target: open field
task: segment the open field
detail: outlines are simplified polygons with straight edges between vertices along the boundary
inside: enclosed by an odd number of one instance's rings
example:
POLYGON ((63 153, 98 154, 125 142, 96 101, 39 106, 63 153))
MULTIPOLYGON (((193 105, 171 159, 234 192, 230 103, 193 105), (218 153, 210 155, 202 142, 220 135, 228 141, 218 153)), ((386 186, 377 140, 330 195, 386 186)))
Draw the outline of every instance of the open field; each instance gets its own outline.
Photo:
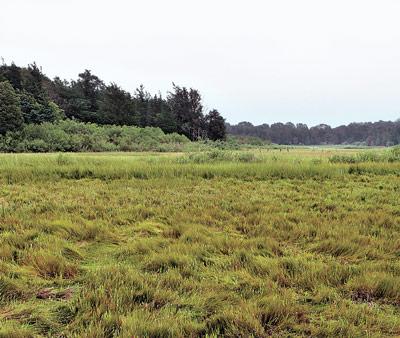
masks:
POLYGON ((144 153, 52 154, 0 154, 0 337, 108 337, 253 336, 375 337, 400 335, 400 163, 385 149, 375 150, 374 154, 358 149, 300 148, 289 149, 161 154, 144 153))

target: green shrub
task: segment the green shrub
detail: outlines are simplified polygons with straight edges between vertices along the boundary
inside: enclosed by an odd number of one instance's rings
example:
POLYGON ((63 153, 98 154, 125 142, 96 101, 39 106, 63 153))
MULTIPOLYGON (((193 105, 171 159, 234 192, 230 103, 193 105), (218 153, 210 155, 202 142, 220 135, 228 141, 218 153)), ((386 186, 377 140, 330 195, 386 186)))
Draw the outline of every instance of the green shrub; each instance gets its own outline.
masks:
POLYGON ((32 152, 39 153, 43 152, 47 152, 51 150, 49 145, 45 140, 41 139, 34 139, 30 141, 25 141, 23 144, 27 151, 32 152))
POLYGON ((9 152, 81 152, 138 151, 157 151, 161 152, 174 151, 181 151, 189 141, 185 136, 174 133, 172 134, 166 134, 159 128, 141 128, 130 126, 116 126, 112 125, 104 126, 99 126, 95 124, 78 122, 71 120, 63 120, 53 123, 31 124, 25 125, 22 131, 18 132, 10 132, 3 136, 0 136, 0 152, 9 152))

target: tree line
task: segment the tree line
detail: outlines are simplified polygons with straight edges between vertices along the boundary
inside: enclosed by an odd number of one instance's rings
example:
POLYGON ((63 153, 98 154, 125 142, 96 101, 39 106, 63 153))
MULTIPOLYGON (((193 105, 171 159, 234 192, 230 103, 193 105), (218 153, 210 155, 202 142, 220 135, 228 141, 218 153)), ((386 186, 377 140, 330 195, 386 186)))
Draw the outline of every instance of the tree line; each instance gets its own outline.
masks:
POLYGON ((69 81, 56 77, 52 80, 43 74, 42 70, 34 63, 24 67, 19 67, 13 63, 9 65, 3 63, 0 67, 0 135, 20 129, 25 125, 30 124, 52 123, 64 119, 72 119, 77 121, 94 123, 100 125, 134 126, 141 127, 157 127, 166 133, 178 133, 187 137, 191 140, 207 139, 216 140, 224 140, 226 136, 225 120, 218 111, 214 109, 205 114, 201 96, 198 90, 179 86, 175 84, 165 98, 160 94, 151 95, 141 84, 132 95, 114 83, 107 84, 88 69, 78 75, 78 79, 69 81))
POLYGON ((131 94, 114 83, 107 84, 89 70, 80 73, 77 79, 68 81, 57 77, 50 80, 35 63, 20 68, 12 62, 9 66, 3 62, 0 66, 0 136, 10 132, 21 131, 26 125, 52 123, 67 119, 104 125, 147 127, 158 127, 165 133, 177 133, 185 136, 193 141, 202 139, 225 140, 227 133, 238 136, 255 137, 277 144, 300 145, 345 144, 357 144, 373 146, 388 146, 400 143, 400 119, 394 122, 388 121, 353 123, 333 128, 324 123, 310 128, 305 124, 281 123, 254 125, 248 122, 242 122, 236 125, 227 124, 218 111, 214 109, 206 113, 202 103, 202 97, 198 90, 174 85, 164 98, 160 93, 152 95, 141 85, 131 94))
POLYGON ((236 125, 226 124, 227 132, 232 135, 257 137, 277 144, 298 145, 313 145, 336 144, 355 144, 373 146, 390 146, 400 144, 400 119, 394 122, 386 121, 355 123, 351 123, 347 125, 343 125, 333 128, 326 124, 320 124, 310 128, 305 124, 281 123, 254 125, 248 122, 241 122, 236 125))

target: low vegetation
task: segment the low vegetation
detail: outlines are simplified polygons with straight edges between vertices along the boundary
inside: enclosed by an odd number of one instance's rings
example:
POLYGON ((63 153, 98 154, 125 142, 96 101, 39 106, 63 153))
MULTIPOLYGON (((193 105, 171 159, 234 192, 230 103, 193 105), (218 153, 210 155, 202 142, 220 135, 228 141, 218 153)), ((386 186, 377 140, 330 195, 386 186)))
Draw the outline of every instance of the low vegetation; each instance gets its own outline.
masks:
POLYGON ((9 132, 4 136, 0 136, 0 151, 5 152, 84 152, 119 151, 154 151, 165 152, 182 151, 185 145, 189 144, 189 139, 184 136, 175 133, 165 134, 161 129, 148 127, 144 128, 129 126, 100 126, 95 124, 78 122, 71 120, 64 120, 53 123, 31 124, 25 126, 21 131, 9 132))
POLYGON ((333 163, 354 163, 377 162, 393 162, 400 161, 400 146, 396 146, 387 151, 366 151, 351 155, 345 154, 338 155, 334 155, 328 160, 333 163))
MULTIPOLYGON (((313 149, 218 150, 190 153, 7 154, 0 155, 0 337, 128 337, 137 336, 166 337, 225 336, 229 337, 302 336, 330 337, 347 336, 400 336, 400 244, 398 240, 400 213, 398 202, 400 187, 400 163, 396 161, 370 161, 353 163, 329 160, 334 156, 362 157, 363 150, 313 149)), ((376 150, 383 157, 387 150, 376 150)))
POLYGON ((279 149, 278 145, 272 145, 256 138, 246 138, 230 136, 225 140, 206 140, 191 142, 186 136, 175 133, 164 133, 160 128, 148 127, 142 128, 133 126, 99 125, 92 123, 85 123, 67 119, 51 123, 47 122, 39 124, 27 124, 20 130, 12 132, 8 131, 5 135, 0 135, 0 152, 11 153, 32 153, 55 152, 120 152, 133 151, 140 152, 144 151, 163 152, 203 152, 213 150, 232 150, 264 148, 279 149))

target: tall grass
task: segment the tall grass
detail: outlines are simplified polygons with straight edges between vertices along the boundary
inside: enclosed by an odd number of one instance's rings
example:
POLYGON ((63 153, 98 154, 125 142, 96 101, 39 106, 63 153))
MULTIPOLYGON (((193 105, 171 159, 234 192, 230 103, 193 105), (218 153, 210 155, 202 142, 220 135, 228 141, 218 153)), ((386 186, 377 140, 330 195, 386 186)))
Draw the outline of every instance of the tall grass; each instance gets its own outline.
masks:
POLYGON ((396 146, 384 151, 367 151, 361 152, 354 154, 336 154, 329 158, 329 161, 333 163, 355 163, 378 162, 380 163, 385 162, 400 162, 400 146, 396 146))
POLYGON ((178 154, 157 157, 146 153, 140 156, 132 156, 128 154, 119 156, 60 154, 38 155, 0 155, 0 179, 7 183, 37 180, 60 179, 132 179, 171 178, 175 177, 188 178, 195 178, 199 177, 207 179, 219 177, 227 178, 264 180, 272 178, 291 179, 340 177, 344 175, 400 175, 400 162, 366 162, 354 164, 338 162, 321 158, 300 158, 290 154, 284 155, 277 153, 260 153, 249 151, 214 151, 200 153, 178 154))
POLYGON ((0 337, 213 337, 218 336, 241 337, 327 337, 396 336, 400 335, 399 296, 400 265, 399 261, 400 243, 398 239, 400 219, 398 196, 400 189, 398 162, 331 163, 328 158, 336 154, 354 155, 354 151, 302 149, 278 150, 262 150, 168 154, 41 154, 0 155, 0 337))

